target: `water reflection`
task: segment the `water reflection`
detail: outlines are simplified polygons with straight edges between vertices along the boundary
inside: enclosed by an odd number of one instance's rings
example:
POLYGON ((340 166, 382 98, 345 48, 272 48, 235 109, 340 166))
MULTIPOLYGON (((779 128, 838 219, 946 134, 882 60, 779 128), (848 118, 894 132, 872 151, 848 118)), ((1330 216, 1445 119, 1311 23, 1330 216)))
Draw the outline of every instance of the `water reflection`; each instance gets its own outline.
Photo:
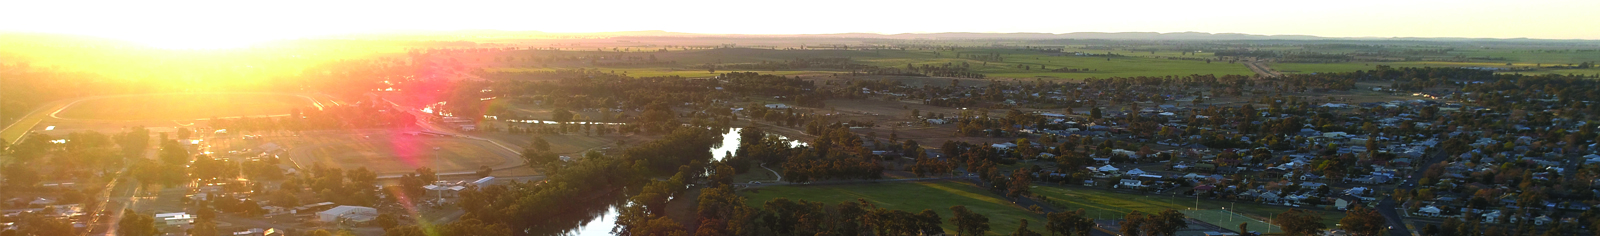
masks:
POLYGON ((614 193, 598 198, 603 201, 575 203, 583 210, 575 212, 564 212, 560 216, 544 218, 551 222, 538 222, 525 231, 530 235, 553 235, 576 236, 597 236, 612 235, 611 230, 615 227, 620 208, 626 206, 626 200, 624 195, 620 193, 614 193))
MULTIPOLYGON (((739 145, 741 141, 740 132, 743 128, 729 128, 722 136, 721 145, 712 147, 713 160, 722 160, 725 158, 731 153, 737 152, 739 145)), ((806 144, 802 141, 790 139, 780 135, 769 133, 767 135, 776 137, 783 140, 788 140, 791 146, 805 146, 806 144)))
MULTIPOLYGON (((558 222, 547 222, 527 231, 531 235, 597 236, 606 236, 613 235, 611 231, 616 225, 616 221, 619 214, 619 209, 626 206, 627 200, 623 193, 605 195, 605 201, 577 203, 574 204, 582 204, 584 211, 571 213, 571 215, 550 218, 558 222)), ((713 147, 711 151, 715 160, 723 160, 730 153, 736 152, 739 147, 741 128, 729 128, 722 136, 721 144, 713 147)), ((798 140, 794 140, 778 135, 768 133, 771 135, 784 140, 789 140, 790 145, 803 146, 807 144, 798 140)))

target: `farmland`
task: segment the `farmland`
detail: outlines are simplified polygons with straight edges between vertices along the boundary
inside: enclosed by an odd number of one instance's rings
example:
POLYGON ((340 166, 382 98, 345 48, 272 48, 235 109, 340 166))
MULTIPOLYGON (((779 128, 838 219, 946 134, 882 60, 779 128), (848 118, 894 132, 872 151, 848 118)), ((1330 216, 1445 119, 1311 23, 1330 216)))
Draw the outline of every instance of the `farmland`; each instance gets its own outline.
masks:
POLYGON ((263 116, 287 114, 294 108, 314 108, 311 100, 297 96, 277 94, 259 94, 202 93, 198 94, 164 94, 111 96, 86 99, 70 105, 54 115, 62 119, 126 120, 184 120, 203 119, 215 117, 263 116))

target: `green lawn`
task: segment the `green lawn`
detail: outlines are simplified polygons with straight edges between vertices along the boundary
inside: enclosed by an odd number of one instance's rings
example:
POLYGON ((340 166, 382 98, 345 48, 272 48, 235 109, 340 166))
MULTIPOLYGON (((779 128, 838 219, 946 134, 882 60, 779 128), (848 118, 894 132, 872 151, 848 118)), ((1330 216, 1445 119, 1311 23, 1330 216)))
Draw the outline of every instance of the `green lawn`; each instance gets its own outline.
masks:
MULTIPOLYGON (((962 182, 941 181, 939 182, 911 182, 822 186, 777 186, 760 188, 758 193, 743 193, 749 200, 750 205, 757 207, 770 200, 781 197, 793 200, 821 201, 831 206, 844 201, 854 201, 859 198, 866 199, 879 207, 906 211, 914 213, 927 209, 932 209, 947 219, 953 215, 949 208, 956 205, 963 205, 975 212, 986 216, 990 219, 991 231, 988 235, 1005 235, 1017 228, 1019 219, 1029 219, 1030 229, 1036 232, 1046 232, 1043 227, 1043 218, 996 195, 962 182)), ((954 232, 954 226, 945 222, 944 227, 947 232, 954 232)))
MULTIPOLYGON (((1037 186, 1033 191, 1044 195, 1064 210, 1084 209, 1090 217, 1099 218, 1121 218, 1130 212, 1135 210, 1148 213, 1162 211, 1168 209, 1188 210, 1197 207, 1201 210, 1214 210, 1228 208, 1244 216, 1266 218, 1287 211, 1288 207, 1273 206, 1247 203, 1235 203, 1227 201, 1201 199, 1185 196, 1175 196, 1171 194, 1139 194, 1116 192, 1104 189, 1082 188, 1066 188, 1042 186, 1037 186)), ((1324 222, 1331 228, 1345 213, 1334 211, 1320 211, 1324 214, 1324 222)), ((1234 229, 1235 225, 1219 225, 1234 229)))

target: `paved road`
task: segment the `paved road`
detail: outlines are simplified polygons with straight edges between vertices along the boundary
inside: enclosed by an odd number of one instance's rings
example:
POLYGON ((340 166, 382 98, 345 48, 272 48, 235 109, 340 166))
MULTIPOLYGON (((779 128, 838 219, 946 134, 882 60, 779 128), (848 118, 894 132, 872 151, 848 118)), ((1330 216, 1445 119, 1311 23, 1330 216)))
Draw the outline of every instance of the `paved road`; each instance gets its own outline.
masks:
MULTIPOLYGON (((1387 219, 1390 225, 1395 227, 1395 230, 1389 230, 1390 236, 1413 236, 1412 231, 1405 225, 1403 216, 1397 211, 1404 208, 1392 197, 1384 197, 1379 203, 1377 211, 1387 219)), ((1420 168, 1425 168, 1436 163, 1443 162, 1447 156, 1443 151, 1437 151, 1427 160, 1419 163, 1420 168)), ((1412 174, 1411 177, 1403 181, 1397 189, 1411 190, 1418 184, 1423 175, 1417 174, 1412 174)))
POLYGON ((0 138, 2 138, 7 142, 14 144, 19 142, 23 137, 31 131, 41 122, 55 112, 64 108, 74 100, 61 100, 44 104, 32 111, 15 122, 5 127, 3 131, 0 131, 0 138))

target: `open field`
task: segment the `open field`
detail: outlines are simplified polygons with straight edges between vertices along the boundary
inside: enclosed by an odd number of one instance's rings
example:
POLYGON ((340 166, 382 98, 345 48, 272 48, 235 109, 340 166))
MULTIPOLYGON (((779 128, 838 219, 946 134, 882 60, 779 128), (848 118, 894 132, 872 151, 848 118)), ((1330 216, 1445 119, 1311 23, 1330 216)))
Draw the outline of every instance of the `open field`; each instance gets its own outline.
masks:
MULTIPOLYGON (((560 69, 588 68, 608 72, 623 73, 637 77, 664 76, 679 76, 695 78, 716 76, 707 70, 689 68, 708 64, 723 65, 764 62, 777 62, 805 58, 851 58, 855 63, 884 67, 902 68, 908 64, 921 65, 967 64, 971 71, 985 74, 990 78, 1048 78, 1065 79, 1206 74, 1226 74, 1247 75, 1252 74, 1244 65, 1225 61, 1181 60, 1165 59, 1172 57, 1202 58, 1211 56, 1208 52, 1201 55, 1182 55, 1174 51, 1164 51, 1153 54, 1146 52, 1110 52, 1125 55, 1113 57, 1109 60, 1102 56, 1074 56, 1070 54, 1006 48, 943 50, 779 50, 752 48, 720 48, 700 50, 669 50, 665 52, 631 52, 638 55, 647 54, 659 61, 676 63, 632 66, 597 66, 579 62, 534 63, 530 62, 482 62, 491 71, 546 71, 560 69), (998 55, 1004 60, 988 62, 971 58, 958 58, 956 54, 969 55, 998 55), (1065 67, 1090 70, 1081 72, 1052 72, 1048 70, 1065 67)), ((717 73, 746 71, 782 75, 821 75, 846 74, 847 70, 809 68, 772 71, 719 69, 717 73)), ((519 53, 534 53, 539 55, 580 57, 613 56, 618 52, 603 51, 524 51, 519 53)), ((1106 53, 1098 50, 1091 53, 1106 53)))
POLYGON ((349 170, 364 167, 380 175, 401 174, 411 172, 418 168, 428 167, 439 173, 474 171, 483 166, 494 168, 509 164, 519 164, 516 156, 489 143, 477 140, 449 137, 412 136, 403 134, 390 135, 379 133, 368 135, 329 135, 307 136, 297 145, 291 144, 288 155, 304 168, 316 163, 349 170))
POLYGON ((65 119, 132 120, 171 120, 204 119, 214 117, 260 116, 288 114, 292 108, 305 108, 314 106, 312 101, 301 97, 278 94, 249 94, 210 93, 206 94, 162 94, 115 96, 86 99, 73 104, 53 115, 65 119))
MULTIPOLYGON (((638 67, 628 68, 600 67, 595 69, 608 72, 614 71, 617 73, 635 77, 659 77, 676 76, 690 78, 713 77, 720 73, 743 72, 756 72, 764 74, 783 75, 787 76, 798 75, 831 75, 835 73, 848 73, 848 71, 802 70, 759 71, 745 70, 717 70, 714 74, 705 70, 695 70, 678 68, 662 67, 638 67)), ((519 72, 552 71, 557 70, 557 68, 523 68, 500 67, 488 69, 489 71, 502 72, 519 72)))
POLYGON ((1217 209, 1219 210, 1184 210, 1180 211, 1186 216, 1203 222, 1237 231, 1237 226, 1241 223, 1246 223, 1249 230, 1265 233, 1279 233, 1283 232, 1281 228, 1276 225, 1272 225, 1266 222, 1225 210, 1217 209))
MULTIPOLYGON (((1373 70, 1379 65, 1387 65, 1395 67, 1485 67, 1499 68, 1520 67, 1537 67, 1536 63, 1513 63, 1508 67, 1506 63, 1490 62, 1453 62, 1421 61, 1419 62, 1360 62, 1338 63, 1275 63, 1269 64, 1272 68, 1285 73, 1314 73, 1337 72, 1350 72, 1360 70, 1373 70)), ((1507 72, 1501 73, 1542 74, 1552 73, 1559 74, 1600 74, 1600 68, 1578 69, 1560 69, 1541 68, 1531 71, 1507 72)))
MULTIPOLYGON (((1204 199, 1166 194, 1137 194, 1117 192, 1101 189, 1079 188, 1068 188, 1037 186, 1033 191, 1044 195, 1064 210, 1084 209, 1090 217, 1101 219, 1114 218, 1121 218, 1130 212, 1135 210, 1148 213, 1162 211, 1167 209, 1194 210, 1197 205, 1199 210, 1218 210, 1226 207, 1244 216, 1266 218, 1287 211, 1289 207, 1274 206, 1249 203, 1235 203, 1227 201, 1204 199)), ((1324 213, 1324 222, 1331 227, 1345 214, 1341 212, 1331 211, 1318 211, 1324 213)), ((1218 224, 1223 227, 1237 227, 1237 222, 1230 224, 1218 224)), ((1262 229, 1262 225, 1252 223, 1251 228, 1262 229)))
MULTIPOLYGON (((781 197, 796 200, 819 201, 830 206, 846 201, 865 199, 879 207, 906 211, 916 213, 926 209, 934 210, 942 217, 947 219, 953 215, 950 210, 950 206, 963 205, 975 212, 986 216, 990 219, 991 229, 988 235, 1004 235, 1015 230, 1018 226, 1018 219, 1028 219, 1032 230, 1036 232, 1046 232, 1043 227, 1043 218, 998 196, 963 182, 941 181, 937 182, 908 182, 827 186, 776 186, 759 188, 757 193, 743 193, 749 200, 750 206, 761 207, 763 203, 781 197)), ((942 225, 948 233, 955 230, 953 225, 946 223, 942 225)))

